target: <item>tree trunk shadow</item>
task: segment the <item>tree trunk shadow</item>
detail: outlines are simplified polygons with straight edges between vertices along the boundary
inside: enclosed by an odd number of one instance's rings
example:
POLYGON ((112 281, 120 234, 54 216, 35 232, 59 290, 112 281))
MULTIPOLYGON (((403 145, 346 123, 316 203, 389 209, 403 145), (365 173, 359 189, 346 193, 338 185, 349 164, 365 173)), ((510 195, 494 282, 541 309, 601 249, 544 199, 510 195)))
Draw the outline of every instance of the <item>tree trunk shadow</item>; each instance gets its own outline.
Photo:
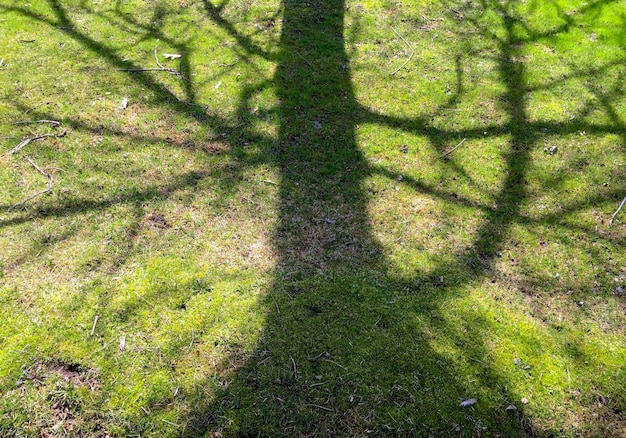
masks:
MULTIPOLYGON (((454 364, 434 350, 428 330, 442 331, 472 357, 483 358, 487 353, 475 343, 466 343, 454 329, 437 319, 437 311, 447 293, 441 288, 426 285, 415 294, 415 286, 389 277, 381 248, 372 233, 368 215, 365 179, 372 171, 356 142, 356 131, 360 116, 351 81, 349 63, 343 42, 345 2, 341 0, 317 0, 306 3, 294 0, 285 0, 280 60, 274 79, 280 101, 278 141, 265 153, 280 171, 280 215, 273 244, 278 257, 276 280, 263 304, 268 311, 263 335, 258 348, 210 403, 197 405, 190 416, 189 437, 218 432, 228 436, 272 436, 279 432, 285 436, 393 434, 400 435, 440 435, 481 429, 480 423, 499 424, 513 435, 527 435, 529 422, 520 415, 508 415, 494 400, 507 401, 506 384, 490 366, 479 369, 480 384, 462 382, 454 364), (469 415, 457 406, 472 390, 489 400, 490 420, 482 417, 487 410, 469 415), (395 420, 394 413, 410 411, 413 423, 395 420), (420 321, 420 315, 435 318, 425 324, 420 321), (437 411, 457 413, 440 416, 437 411)), ((481 315, 475 314, 477 326, 482 326, 481 315)))

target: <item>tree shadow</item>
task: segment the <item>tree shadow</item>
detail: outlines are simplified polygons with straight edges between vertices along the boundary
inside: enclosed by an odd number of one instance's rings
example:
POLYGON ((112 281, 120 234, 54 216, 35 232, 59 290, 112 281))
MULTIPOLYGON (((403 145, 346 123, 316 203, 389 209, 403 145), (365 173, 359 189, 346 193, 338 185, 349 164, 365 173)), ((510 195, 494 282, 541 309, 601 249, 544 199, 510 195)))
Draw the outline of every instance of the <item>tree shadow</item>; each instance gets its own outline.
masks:
MULTIPOLYGON (((209 405, 199 405, 191 416, 189 436, 218 431, 230 436, 267 436, 280 429, 287 436, 425 435, 434 436, 486 434, 535 435, 530 419, 504 410, 518 395, 508 393, 506 380, 489 362, 489 351, 465 339, 462 331, 437 318, 437 313, 468 284, 476 284, 490 272, 511 225, 526 221, 520 210, 527 197, 525 179, 543 124, 530 121, 526 109, 527 91, 524 67, 518 60, 522 48, 534 39, 518 37, 519 20, 497 5, 505 33, 503 37, 493 37, 499 51, 498 66, 501 81, 507 88, 501 99, 509 120, 503 125, 451 133, 432 127, 424 120, 396 120, 370 112, 356 103, 343 41, 345 4, 341 1, 298 2, 284 1, 284 20, 275 82, 281 102, 279 139, 266 153, 281 170, 280 219, 273 243, 279 256, 277 281, 266 302, 268 313, 264 336, 256 352, 209 405), (390 271, 370 227, 364 178, 375 173, 391 178, 393 173, 366 163, 355 139, 357 125, 364 122, 385 124, 428 136, 434 145, 444 145, 447 138, 508 134, 510 140, 504 152, 506 178, 471 247, 451 263, 440 264, 432 273, 419 272, 409 281, 396 279, 390 271), (477 379, 466 383, 458 378, 465 373, 430 342, 430 331, 437 331, 477 364, 471 374, 477 379), (469 414, 455 408, 464 397, 479 393, 486 406, 469 414), (397 422, 394 413, 411 412, 411 421, 397 422), (444 274, 454 278, 454 286, 441 285, 439 278, 444 274), (390 362, 397 368, 386 369, 390 362)), ((480 313, 463 314, 475 331, 473 338, 488 339, 491 323, 480 313)), ((457 61, 457 88, 462 94, 462 80, 457 61)), ((624 125, 615 122, 608 130, 620 132, 624 125)), ((448 106, 454 106, 459 97, 452 97, 448 106)), ((580 124, 566 129, 581 130, 580 124)), ((539 347, 540 340, 530 340, 539 347)))
MULTIPOLYGON (((479 284, 490 275, 511 226, 533 222, 520 211, 527 198, 526 179, 532 152, 544 135, 566 135, 582 131, 625 135, 626 127, 612 108, 611 100, 623 90, 618 86, 606 93, 589 86, 612 119, 609 125, 531 121, 527 111, 528 91, 524 65, 518 61, 526 44, 568 31, 571 21, 550 31, 519 36, 525 22, 497 2, 481 2, 484 10, 495 10, 501 18, 503 36, 490 35, 497 48, 499 80, 506 88, 501 97, 507 123, 454 130, 439 129, 429 124, 430 116, 408 119, 386 116, 359 105, 355 96, 344 38, 346 3, 342 0, 283 1, 282 28, 278 53, 268 54, 221 16, 222 8, 203 2, 208 16, 236 40, 243 56, 261 56, 279 63, 273 79, 242 92, 239 115, 244 127, 231 124, 198 108, 192 82, 187 82, 184 103, 150 75, 138 74, 136 80, 163 97, 163 104, 228 134, 226 138, 241 166, 232 178, 261 158, 248 156, 237 141, 244 136, 260 144, 262 159, 280 172, 278 219, 272 243, 276 255, 275 280, 261 306, 266 312, 266 323, 259 346, 228 379, 227 385, 210 400, 189 399, 192 405, 185 434, 198 437, 216 432, 231 436, 312 435, 355 436, 368 434, 407 436, 482 435, 531 436, 537 432, 522 410, 505 409, 522 395, 509 392, 506 375, 499 372, 486 345, 494 324, 482 309, 466 309, 455 324, 440 315, 451 300, 462 299, 466 286, 479 284), (485 217, 471 244, 463 253, 403 279, 395 275, 372 229, 366 181, 372 175, 393 179, 397 172, 367 161, 357 142, 358 124, 375 124, 425 136, 438 154, 454 139, 509 136, 503 154, 506 176, 491 205, 478 205, 485 217), (275 112, 279 126, 277 139, 260 136, 247 126, 250 97, 265 87, 275 87, 280 103, 275 112), (459 402, 474 397, 482 401, 476 408, 460 409, 459 402)), ((76 30, 58 2, 51 2, 57 12, 57 22, 30 14, 31 18, 63 26, 63 31, 118 67, 128 65, 112 50, 76 30)), ((155 189, 148 186, 141 192, 103 201, 77 200, 47 210, 47 216, 106 209, 115 203, 139 202, 154 195, 155 189)), ((405 178, 404 186, 458 204, 476 205, 444 189, 427 186, 412 178, 405 178)), ((461 65, 456 58, 457 92, 444 107, 455 107, 464 91, 461 65)), ((198 178, 183 173, 173 180, 171 191, 193 186, 198 178)), ((29 221, 33 216, 22 215, 1 223, 5 227, 29 221)), ((590 204, 619 196, 617 189, 586 203, 590 204)), ((541 348, 546 343, 531 333, 529 343, 541 348)), ((489 37, 490 31, 474 20, 475 30, 489 37)), ((535 222, 543 224, 557 219, 546 215, 535 222)), ((165 38, 161 33, 149 28, 150 37, 165 38)), ((74 129, 90 129, 75 121, 74 129)), ((564 207, 575 211, 581 204, 564 207)))

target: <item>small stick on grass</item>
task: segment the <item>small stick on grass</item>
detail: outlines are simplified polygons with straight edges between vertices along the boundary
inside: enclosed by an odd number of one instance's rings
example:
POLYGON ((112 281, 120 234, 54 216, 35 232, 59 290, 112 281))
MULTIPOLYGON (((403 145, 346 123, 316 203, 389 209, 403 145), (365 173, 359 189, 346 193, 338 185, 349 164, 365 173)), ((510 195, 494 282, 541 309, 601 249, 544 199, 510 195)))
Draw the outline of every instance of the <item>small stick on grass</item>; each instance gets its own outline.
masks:
POLYGON ((308 404, 308 406, 314 407, 320 409, 330 412, 334 412, 334 410, 330 408, 315 404, 308 404))
POLYGON ((192 336, 189 346, 189 348, 193 348, 192 347, 195 341, 195 333, 193 328, 192 331, 192 336))
POLYGON ((308 360, 312 362, 314 362, 318 360, 328 352, 324 351, 323 352, 313 357, 308 357, 308 360))
POLYGON ((233 63, 227 64, 217 64, 218 66, 223 67, 231 67, 235 65, 239 62, 239 58, 237 58, 233 63))
POLYGON ((271 297, 274 303, 278 314, 280 314, 280 309, 278 304, 275 298, 273 296, 271 297))
POLYGON ((406 39, 402 36, 392 27, 392 31, 405 43, 410 50, 411 52, 408 59, 399 67, 391 73, 392 77, 394 75, 410 62, 414 54, 414 50, 413 48, 406 39))
POLYGON ((135 68, 121 69, 117 69, 118 71, 135 72, 160 71, 161 71, 180 76, 182 76, 181 72, 177 70, 163 66, 158 59, 157 50, 158 46, 155 46, 154 51, 154 55, 156 63, 158 67, 156 68, 135 68))
POLYGON ((609 226, 611 226, 615 218, 620 211, 626 203, 626 196, 622 201, 618 208, 612 216, 609 222, 609 226))
POLYGON ((90 336, 94 336, 97 322, 98 322, 99 316, 100 315, 95 315, 91 331, 90 336))
POLYGON ((154 51, 154 55, 157 66, 161 68, 162 69, 167 69, 162 65, 161 65, 158 58, 157 51, 158 45, 155 45, 154 51))
POLYGON ((307 66, 312 66, 313 64, 300 53, 296 51, 295 53, 304 61, 307 66))
POLYGON ((51 174, 47 173, 40 168, 32 159, 28 158, 29 163, 41 174, 48 178, 48 186, 46 189, 34 194, 30 196, 20 203, 13 206, 9 209, 11 210, 15 208, 20 208, 24 206, 27 202, 43 194, 52 192, 52 189, 54 180, 51 174))
POLYGON ((167 72, 171 74, 180 75, 180 74, 177 70, 166 68, 168 69, 160 68, 132 68, 130 69, 117 69, 118 71, 133 72, 137 72, 158 71, 163 71, 167 72))
POLYGON ((193 103, 187 101, 180 98, 166 86, 162 84, 161 86, 174 98, 179 102, 185 105, 189 106, 193 106, 195 104, 191 104, 193 103))
POLYGON ((449 151, 446 152, 441 155, 442 158, 445 157, 453 152, 459 147, 466 141, 466 138, 463 138, 463 140, 453 148, 449 151))
POLYGON ((14 125, 24 125, 28 124, 45 123, 49 124, 55 127, 61 126, 59 121, 51 120, 34 120, 32 121, 20 121, 12 123, 14 125))
POLYGON ((347 371, 348 369, 344 366, 334 361, 329 359, 326 359, 324 360, 335 365, 341 368, 342 369, 347 371))
POLYGON ((38 107, 43 105, 47 105, 51 103, 52 102, 42 102, 25 111, 26 115, 27 114, 29 113, 38 107))
POLYGON ((66 130, 63 130, 61 133, 57 134, 44 134, 33 137, 26 138, 10 151, 7 153, 10 155, 14 154, 21 150, 23 147, 27 145, 32 141, 48 137, 62 137, 66 135, 66 130))

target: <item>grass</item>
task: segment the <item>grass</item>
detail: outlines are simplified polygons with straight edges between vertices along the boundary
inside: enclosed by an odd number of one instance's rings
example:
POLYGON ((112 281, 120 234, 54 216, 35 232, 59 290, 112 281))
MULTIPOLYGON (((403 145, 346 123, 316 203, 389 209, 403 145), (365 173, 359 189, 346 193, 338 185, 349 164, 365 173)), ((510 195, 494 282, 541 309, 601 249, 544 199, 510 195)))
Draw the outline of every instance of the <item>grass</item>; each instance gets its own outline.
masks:
POLYGON ((0 159, 0 436, 564 436, 621 437, 626 433, 626 384, 624 211, 609 228, 608 221, 624 196, 626 133, 624 95, 626 27, 620 1, 395 1, 287 0, 86 2, 49 0, 29 3, 8 1, 0 6, 0 150, 9 151, 24 138, 67 129, 67 136, 33 141, 17 153, 0 159), (28 158, 54 177, 53 192, 13 208, 48 183, 28 158), (183 73, 123 71, 156 67, 155 49, 160 63, 183 73), (16 121, 58 119, 61 128, 16 121), (165 53, 183 55, 167 61, 165 53))

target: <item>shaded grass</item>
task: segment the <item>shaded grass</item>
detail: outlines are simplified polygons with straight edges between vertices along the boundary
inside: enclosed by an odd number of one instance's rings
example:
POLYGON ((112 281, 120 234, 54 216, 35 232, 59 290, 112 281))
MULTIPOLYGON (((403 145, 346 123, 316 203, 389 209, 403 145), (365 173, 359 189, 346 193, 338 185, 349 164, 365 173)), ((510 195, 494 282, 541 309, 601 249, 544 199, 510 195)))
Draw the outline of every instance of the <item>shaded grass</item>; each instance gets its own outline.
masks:
MULTIPOLYGON (((2 157, 1 272, 0 372, 3 376, 1 433, 136 436, 416 435, 421 436, 620 436, 624 430, 624 259, 622 222, 609 229, 606 221, 623 196, 624 144, 623 66, 624 32, 618 2, 439 2, 286 2, 132 2, 94 5, 54 2, 2 6, 5 75, 0 136, 24 137, 49 128, 10 126, 12 120, 49 118, 71 129, 67 138, 32 143, 22 155, 2 157), (23 211, 6 211, 43 183, 24 161, 27 154, 56 177, 54 194, 34 200, 23 211), (153 49, 161 53, 180 53, 184 79, 162 73, 124 73, 119 68, 154 67, 153 49), (391 26, 411 42, 415 59, 392 77, 409 53, 391 26), (88 373, 92 386, 65 374, 58 369, 88 373), (477 398, 474 406, 461 409, 460 401, 477 398), (446 160, 440 155, 466 139, 446 160), (68 72, 55 79, 50 71, 68 72)), ((8 151, 19 139, 1 138, 0 145, 8 151)))

